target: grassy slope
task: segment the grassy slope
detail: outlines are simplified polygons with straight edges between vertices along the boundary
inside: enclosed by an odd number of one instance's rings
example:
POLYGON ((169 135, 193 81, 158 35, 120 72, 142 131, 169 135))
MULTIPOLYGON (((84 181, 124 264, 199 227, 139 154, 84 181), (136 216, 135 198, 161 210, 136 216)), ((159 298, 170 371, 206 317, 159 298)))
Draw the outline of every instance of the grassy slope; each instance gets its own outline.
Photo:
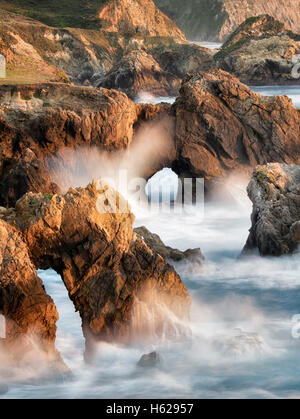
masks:
POLYGON ((3 0, 5 1, 0 0, 0 8, 2 8, 40 21, 48 25, 61 28, 66 27, 77 27, 91 29, 98 29, 102 27, 104 22, 101 22, 97 15, 104 5, 113 0, 3 0))

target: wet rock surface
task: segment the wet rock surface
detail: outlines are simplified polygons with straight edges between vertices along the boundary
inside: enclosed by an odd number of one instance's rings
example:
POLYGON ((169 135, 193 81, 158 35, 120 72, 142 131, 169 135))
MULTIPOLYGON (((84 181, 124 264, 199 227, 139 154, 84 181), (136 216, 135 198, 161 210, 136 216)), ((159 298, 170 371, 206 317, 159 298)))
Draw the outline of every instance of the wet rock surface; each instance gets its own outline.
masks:
POLYGON ((49 295, 47 295, 41 280, 37 277, 36 269, 30 258, 29 251, 18 230, 7 222, 13 222, 14 215, 12 211, 7 211, 1 208, 0 219, 0 313, 5 316, 6 324, 6 336, 2 343, 2 349, 6 349, 17 360, 21 360, 26 352, 31 350, 35 347, 39 347, 45 354, 56 369, 66 369, 55 347, 56 325, 58 318, 58 314, 53 301, 49 295))
POLYGON ((255 169, 251 180, 248 186, 248 194, 253 204, 253 210, 251 218, 252 224, 249 236, 243 252, 245 256, 258 248, 260 255, 279 256, 295 252, 300 243, 300 165, 272 164, 274 163, 263 166, 259 166, 255 169))
POLYGON ((163 305, 182 321, 188 320, 190 301, 186 288, 175 271, 162 257, 150 250, 144 242, 133 235, 132 225, 134 218, 128 207, 127 202, 105 184, 95 182, 86 188, 70 189, 66 195, 54 195, 29 193, 17 202, 15 209, 1 210, 3 237, 2 259, 17 246, 20 248, 18 265, 13 264, 12 270, 8 270, 9 266, 4 262, 0 290, 2 313, 14 320, 14 325, 20 323, 20 334, 26 334, 29 327, 36 329, 37 336, 42 335, 46 341, 54 345, 57 315, 53 301, 46 295, 35 269, 45 269, 52 268, 60 274, 72 300, 82 319, 83 332, 86 339, 86 354, 87 358, 92 354, 94 343, 101 341, 129 343, 143 339, 139 332, 147 333, 147 319, 142 316, 141 306, 147 313, 151 312, 152 323, 151 327, 155 332, 155 339, 168 329, 172 330, 172 322, 162 316, 159 307, 163 305), (28 290, 28 301, 14 294, 19 286, 20 292, 26 286, 28 290), (138 320, 133 317, 137 306, 139 314, 138 320), (6 245, 8 236, 11 241, 10 247, 6 245))
MULTIPOLYGON (((58 155, 55 170, 60 171, 60 164, 64 168, 64 151, 73 150, 79 147, 96 147, 100 150, 113 151, 126 149, 132 141, 133 135, 133 126, 137 119, 137 111, 135 105, 125 94, 100 88, 96 89, 55 84, 39 84, 35 85, 4 86, 0 88, 1 103, 0 114, 0 206, 14 206, 15 202, 25 193, 29 191, 53 194, 59 192, 59 188, 54 184, 49 174, 52 162, 51 157, 58 155)), ((66 160, 70 170, 75 163, 67 152, 66 160)))
POLYGON ((229 73, 217 69, 210 72, 202 72, 187 76, 183 82, 178 99, 173 105, 134 104, 125 94, 112 90, 49 84, 6 86, 0 87, 0 206, 13 206, 21 195, 29 191, 53 194, 59 191, 48 172, 63 173, 77 170, 76 161, 71 154, 78 149, 94 147, 99 151, 114 152, 130 149, 140 137, 161 136, 160 145, 154 150, 156 154, 152 161, 138 164, 144 168, 139 175, 147 179, 164 167, 170 167, 181 177, 204 177, 207 181, 221 178, 234 171, 250 174, 256 165, 271 162, 298 164, 300 160, 299 153, 299 112, 287 96, 264 97, 255 93, 229 73), (148 131, 140 133, 140 128, 146 122, 148 131), (54 165, 52 156, 56 157, 54 165))
POLYGON ((134 228, 134 232, 145 241, 146 244, 155 252, 161 255, 165 259, 170 259, 176 262, 180 261, 185 260, 192 262, 197 262, 201 264, 204 260, 203 256, 200 249, 189 249, 185 251, 181 251, 177 249, 174 249, 170 247, 165 245, 158 235, 150 232, 147 228, 143 226, 143 227, 134 228))
POLYGON ((156 352, 152 352, 148 354, 144 354, 139 361, 137 365, 139 368, 143 368, 147 369, 152 368, 160 368, 162 365, 162 360, 160 355, 156 352))

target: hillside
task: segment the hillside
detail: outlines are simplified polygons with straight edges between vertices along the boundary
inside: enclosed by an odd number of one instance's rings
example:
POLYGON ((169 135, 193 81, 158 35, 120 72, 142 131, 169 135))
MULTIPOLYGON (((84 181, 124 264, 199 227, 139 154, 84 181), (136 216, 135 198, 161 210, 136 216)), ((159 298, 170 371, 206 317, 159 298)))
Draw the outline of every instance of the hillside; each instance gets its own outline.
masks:
POLYGON ((129 33, 135 33, 152 36, 169 36, 178 39, 185 39, 184 35, 173 22, 156 7, 152 0, 72 0, 72 2, 65 0, 0 0, 0 8, 37 20, 47 25, 58 28, 69 27, 87 29, 102 29, 110 32, 129 33))
POLYGON ((300 0, 285 0, 283 5, 282 0, 270 0, 266 1, 262 0, 242 0, 184 0, 154 0, 157 6, 172 19, 176 22, 179 27, 184 31, 188 39, 195 40, 224 40, 244 21, 249 17, 264 14, 268 14, 285 23, 287 28, 299 34, 300 30, 300 0))
POLYGON ((188 71, 196 71, 209 69, 212 62, 212 52, 196 45, 192 45, 181 39, 177 40, 171 37, 163 36, 148 36, 140 34, 122 34, 115 32, 77 28, 53 28, 33 19, 17 14, 8 12, 0 9, 0 53, 6 57, 7 79, 0 79, 0 83, 71 82, 81 85, 100 86, 122 90, 132 97, 136 97, 140 91, 146 91, 158 95, 177 95, 181 80, 188 71))

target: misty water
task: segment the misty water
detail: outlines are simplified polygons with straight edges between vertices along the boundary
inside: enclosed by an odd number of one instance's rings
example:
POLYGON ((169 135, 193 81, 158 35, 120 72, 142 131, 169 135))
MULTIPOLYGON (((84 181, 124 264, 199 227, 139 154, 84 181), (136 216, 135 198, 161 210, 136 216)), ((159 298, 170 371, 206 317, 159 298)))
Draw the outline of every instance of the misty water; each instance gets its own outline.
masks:
MULTIPOLYGON (((59 276, 54 271, 39 271, 48 293, 53 297, 60 315, 57 336, 57 347, 74 375, 72 381, 58 382, 45 382, 40 380, 34 362, 13 371, 6 378, 9 388, 3 398, 178 398, 249 398, 300 397, 300 366, 299 362, 300 340, 296 338, 298 329, 292 318, 300 312, 300 254, 276 259, 256 256, 245 259, 238 258, 247 238, 250 223, 251 205, 246 193, 246 183, 239 179, 231 179, 229 185, 233 199, 230 204, 221 202, 193 207, 193 214, 175 214, 166 210, 154 215, 144 208, 132 207, 136 217, 136 226, 144 225, 151 231, 158 234, 167 245, 181 249, 200 247, 206 261, 201 265, 187 262, 174 265, 192 296, 191 335, 174 342, 163 340, 152 345, 142 345, 129 348, 106 344, 100 345, 97 361, 91 367, 83 363, 84 343, 79 315, 75 311, 59 276), (140 371, 136 367, 141 355, 156 350, 162 355, 163 364, 160 369, 140 371)), ((170 170, 165 170, 160 178, 170 180, 173 176, 170 170)))

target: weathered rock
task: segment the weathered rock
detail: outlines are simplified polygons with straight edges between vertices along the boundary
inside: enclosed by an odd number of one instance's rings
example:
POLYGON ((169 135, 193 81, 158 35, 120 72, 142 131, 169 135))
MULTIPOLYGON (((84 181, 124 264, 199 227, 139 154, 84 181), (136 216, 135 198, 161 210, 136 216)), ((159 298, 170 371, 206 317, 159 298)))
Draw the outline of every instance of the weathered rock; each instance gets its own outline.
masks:
POLYGON ((15 162, 10 162, 11 168, 10 170, 4 169, 4 175, 1 180, 0 187, 0 202, 7 207, 13 207, 18 199, 20 199, 27 191, 55 194, 60 193, 60 188, 54 183, 52 181, 48 171, 46 170, 42 161, 36 158, 36 156, 30 149, 26 149, 20 160, 15 162))
POLYGON ((177 249, 174 249, 170 247, 165 245, 157 234, 151 233, 147 228, 143 226, 144 227, 139 227, 134 229, 135 233, 144 240, 148 247, 156 253, 160 254, 164 259, 170 259, 177 262, 184 260, 187 260, 195 262, 202 263, 204 259, 200 249, 189 249, 183 252, 177 249))
POLYGON ((224 176, 232 171, 250 172, 255 165, 269 162, 300 163, 300 128, 299 119, 300 113, 293 105, 291 100, 287 96, 264 97, 255 93, 233 76, 221 70, 214 70, 207 73, 202 72, 187 76, 182 85, 179 96, 172 108, 175 120, 175 141, 177 152, 177 159, 172 166, 179 176, 212 178, 224 176))
POLYGON ((240 25, 237 29, 229 38, 225 43, 222 48, 214 57, 217 66, 233 74, 242 81, 251 84, 285 84, 289 83, 295 85, 298 81, 293 70, 297 61, 297 56, 300 52, 300 36, 288 31, 284 24, 267 15, 263 15, 247 19, 242 25, 240 25))
POLYGON ((173 22, 157 8, 152 0, 117 0, 112 2, 108 1, 101 11, 99 17, 106 21, 106 30, 110 32, 135 33, 146 36, 169 36, 179 40, 185 40, 185 36, 173 22))
POLYGON ((1 219, 6 217, 8 221, 13 219, 11 211, 6 214, 2 210, 0 218, 0 314, 5 315, 6 325, 6 336, 4 342, 4 348, 18 360, 21 360, 26 352, 38 348, 45 353, 48 359, 53 365, 57 369, 67 370, 55 348, 56 322, 58 319, 58 314, 53 301, 47 294, 41 280, 37 277, 36 269, 30 258, 27 247, 23 240, 19 231, 1 219))
MULTIPOLYGON (((100 150, 112 151, 126 149, 132 141, 134 124, 137 119, 137 113, 135 105, 125 94, 100 88, 95 89, 54 84, 40 84, 38 85, 2 86, 0 92, 0 205, 14 205, 17 199, 28 191, 54 193, 58 191, 52 183, 47 172, 51 167, 50 157, 62 153, 67 149, 75 149, 80 146, 90 147, 95 146, 100 150), (31 157, 23 155, 29 147, 37 158, 30 161, 31 157)), ((64 158, 56 159, 56 171, 60 170, 59 164, 64 165, 64 158)), ((75 163, 68 159, 67 164, 71 167, 75 163)))
POLYGON ((160 368, 162 364, 161 356, 156 352, 152 352, 148 354, 144 354, 139 361, 137 365, 141 368, 160 368))
POLYGON ((33 152, 40 158, 42 148, 44 154, 50 155, 63 147, 84 145, 88 146, 96 145, 107 150, 124 149, 132 141, 133 127, 136 117, 135 104, 124 94, 111 90, 70 86, 59 84, 37 84, 33 85, 2 86, 0 90, 1 107, 0 111, 1 123, 1 138, 6 139, 1 148, 1 156, 9 155, 22 151, 30 145, 33 152), (5 145, 8 150, 2 150, 5 145))
POLYGON ((261 255, 265 255, 278 256, 294 252, 300 243, 300 165, 289 165, 272 163, 264 166, 259 166, 255 169, 251 180, 248 187, 248 193, 249 197, 253 203, 252 221, 252 225, 248 239, 244 249, 243 254, 248 254, 253 250, 258 249, 261 255))
POLYGON ((105 76, 104 80, 99 83, 100 86, 110 89, 117 89, 122 91, 132 98, 136 98, 141 91, 151 92, 153 95, 160 96, 177 95, 180 87, 180 79, 173 74, 163 70, 152 56, 143 51, 132 51, 119 62, 117 64, 115 68, 105 76))
POLYGON ((128 343, 144 338, 143 333, 148 333, 148 319, 145 314, 151 312, 151 327, 155 334, 154 339, 170 328, 171 332, 173 327, 172 320, 162 317, 159 304, 165 305, 172 314, 182 320, 188 320, 190 300, 185 287, 172 267, 167 264, 163 258, 149 249, 143 241, 133 236, 132 224, 134 219, 126 201, 105 184, 95 182, 84 189, 72 189, 63 196, 57 195, 53 196, 29 193, 17 202, 16 207, 9 217, 4 214, 4 218, 22 232, 22 236, 29 250, 30 259, 35 268, 53 268, 60 274, 76 309, 81 314, 83 331, 86 339, 87 356, 91 353, 95 342, 103 340, 107 341, 128 343), (144 308, 144 319, 140 307, 144 308), (135 312, 140 315, 135 318, 135 312))

